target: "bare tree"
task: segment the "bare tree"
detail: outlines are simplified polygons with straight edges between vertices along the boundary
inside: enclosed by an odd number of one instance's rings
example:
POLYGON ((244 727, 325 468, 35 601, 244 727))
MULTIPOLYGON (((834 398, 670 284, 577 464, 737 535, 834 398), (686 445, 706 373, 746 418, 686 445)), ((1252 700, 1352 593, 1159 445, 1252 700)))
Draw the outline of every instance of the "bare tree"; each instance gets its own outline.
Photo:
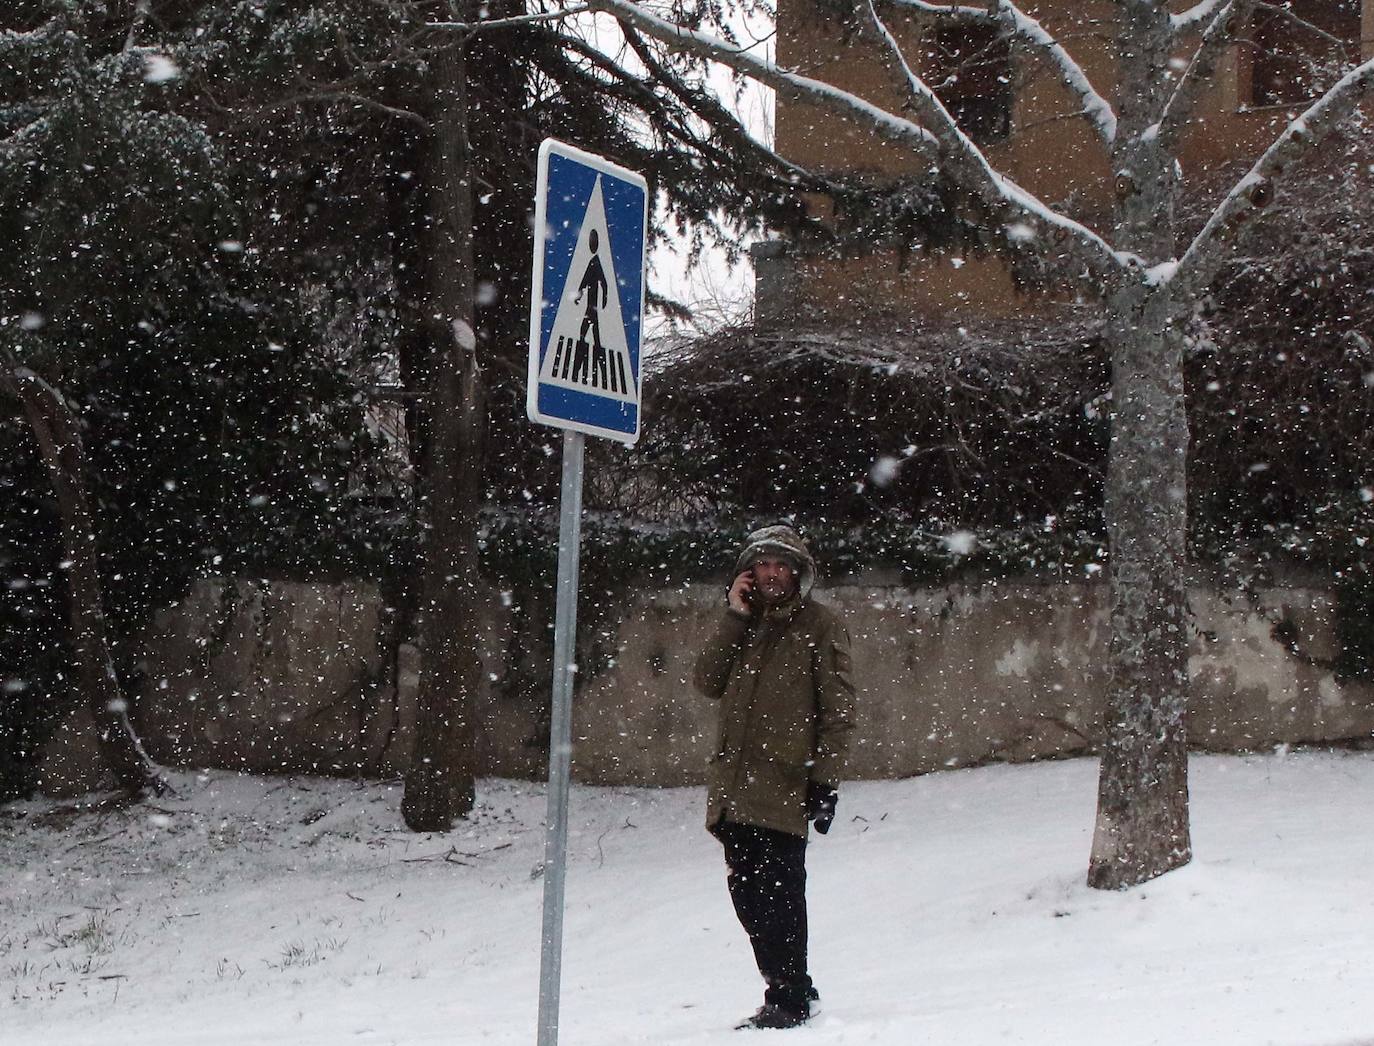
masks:
POLYGON ((1185 565, 1188 423, 1185 411, 1181 328, 1248 219, 1271 200, 1275 184, 1365 98, 1374 84, 1374 61, 1351 67, 1270 144, 1214 208, 1200 230, 1179 248, 1175 209, 1183 186, 1177 154, 1195 105, 1214 80, 1218 59, 1244 32, 1256 0, 1204 0, 1176 15, 1154 0, 1115 0, 1114 45, 1116 64, 1112 95, 1099 90, 1068 45, 1012 0, 962 5, 912 0, 855 0, 851 28, 878 51, 900 93, 901 105, 886 109, 827 82, 802 75, 694 28, 690 20, 661 18, 633 0, 590 0, 590 6, 668 48, 720 63, 775 89, 786 100, 809 103, 865 126, 946 176, 982 207, 999 248, 1056 275, 1102 307, 1112 367, 1112 440, 1105 506, 1111 553, 1111 677, 1089 885, 1124 889, 1190 861, 1185 721, 1188 682, 1185 565), (1047 204, 996 168, 923 77, 886 21, 894 13, 996 31, 1032 61, 1043 62, 1064 85, 1110 161, 1115 201, 1105 223, 1047 204))

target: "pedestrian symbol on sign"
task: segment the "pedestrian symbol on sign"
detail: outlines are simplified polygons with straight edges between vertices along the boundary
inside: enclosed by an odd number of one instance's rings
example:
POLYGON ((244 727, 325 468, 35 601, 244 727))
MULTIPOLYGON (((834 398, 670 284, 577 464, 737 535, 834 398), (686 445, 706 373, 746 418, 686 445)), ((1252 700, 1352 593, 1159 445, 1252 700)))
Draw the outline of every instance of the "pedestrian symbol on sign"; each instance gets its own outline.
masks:
POLYGON ((641 432, 642 348, 648 191, 644 177, 580 149, 549 139, 540 148, 536 190, 528 369, 527 410, 531 421, 633 445, 641 432))
POLYGON ((551 350, 545 354, 539 382, 594 393, 629 402, 637 402, 637 390, 631 386, 626 339, 619 295, 611 290, 617 286, 614 257, 602 246, 609 242, 601 178, 598 174, 586 209, 561 299, 558 304, 550 340, 551 350))
MULTIPOLYGON (((590 328, 593 337, 594 353, 599 365, 604 365, 605 353, 600 334, 599 311, 606 305, 607 291, 606 279, 597 253, 599 245, 598 233, 594 229, 589 234, 588 243, 593 256, 579 285, 577 303, 586 298, 586 312, 580 329, 577 347, 577 361, 581 366, 574 370, 575 379, 579 372, 585 377, 587 370, 586 363, 587 349, 586 336, 590 328)), ((599 367, 593 367, 594 376, 599 367)))

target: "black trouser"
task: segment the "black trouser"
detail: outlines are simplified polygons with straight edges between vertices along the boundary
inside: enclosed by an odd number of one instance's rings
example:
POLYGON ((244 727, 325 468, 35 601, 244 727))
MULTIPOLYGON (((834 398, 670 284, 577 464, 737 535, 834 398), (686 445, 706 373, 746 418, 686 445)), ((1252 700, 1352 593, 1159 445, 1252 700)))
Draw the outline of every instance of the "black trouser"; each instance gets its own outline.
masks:
POLYGON ((805 895, 806 876, 805 865, 806 839, 771 829, 722 821, 714 831, 724 846, 729 891, 737 916, 749 937, 759 970, 767 984, 765 1002, 796 1010, 808 1010, 813 986, 807 972, 807 919, 805 895))

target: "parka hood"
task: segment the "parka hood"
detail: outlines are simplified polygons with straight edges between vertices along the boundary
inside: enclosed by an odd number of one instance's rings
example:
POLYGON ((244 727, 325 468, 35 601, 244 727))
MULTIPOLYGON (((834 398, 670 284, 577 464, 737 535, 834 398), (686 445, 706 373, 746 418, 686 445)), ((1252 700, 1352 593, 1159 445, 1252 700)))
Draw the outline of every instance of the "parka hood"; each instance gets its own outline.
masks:
POLYGON ((816 580, 816 565, 806 543, 798 532, 786 525, 773 525, 755 531, 748 535, 744 546, 737 559, 734 571, 736 575, 750 567, 756 557, 767 554, 781 555, 795 562, 798 575, 798 590, 799 600, 806 600, 816 580))

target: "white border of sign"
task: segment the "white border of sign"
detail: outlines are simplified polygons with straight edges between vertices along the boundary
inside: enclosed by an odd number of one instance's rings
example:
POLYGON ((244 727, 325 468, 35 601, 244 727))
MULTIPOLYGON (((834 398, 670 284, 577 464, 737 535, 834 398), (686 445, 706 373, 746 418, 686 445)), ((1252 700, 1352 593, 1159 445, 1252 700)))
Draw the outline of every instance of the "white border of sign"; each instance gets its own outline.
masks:
POLYGON ((544 253, 547 227, 547 199, 548 157, 555 153, 639 187, 644 193, 644 238, 648 233, 648 201, 647 182, 644 177, 602 158, 550 137, 541 144, 538 156, 534 225, 534 242, 527 375, 527 415, 532 422, 613 440, 632 445, 638 440, 643 420, 644 309, 648 283, 646 242, 641 241, 641 290, 639 304, 639 345, 636 383, 638 398, 634 433, 606 429, 580 422, 542 414, 538 408, 538 394, 543 304, 544 253))

